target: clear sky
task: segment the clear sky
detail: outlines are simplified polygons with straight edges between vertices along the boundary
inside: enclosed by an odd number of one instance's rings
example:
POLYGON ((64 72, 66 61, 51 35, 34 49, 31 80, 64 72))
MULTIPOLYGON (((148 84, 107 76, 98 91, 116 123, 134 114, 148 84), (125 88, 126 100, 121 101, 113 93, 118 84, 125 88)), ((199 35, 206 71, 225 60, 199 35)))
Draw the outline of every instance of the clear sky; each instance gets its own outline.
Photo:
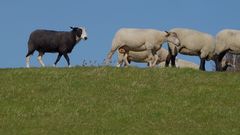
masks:
MULTIPOLYGON (((30 33, 36 29, 48 29, 66 31, 70 31, 69 26, 83 26, 87 28, 89 40, 80 42, 74 49, 70 55, 71 65, 82 65, 83 60, 90 61, 96 61, 100 64, 106 56, 111 46, 112 39, 115 33, 118 29, 123 27, 140 28, 152 28, 162 30, 169 30, 172 28, 179 27, 190 28, 209 33, 214 35, 220 30, 225 28, 240 29, 240 0, 1 0, 0 3, 0 60, 0 68, 13 67, 25 67, 25 56, 27 52, 27 43, 30 33)), ((51 66, 54 62, 58 54, 48 54, 50 53, 44 55, 43 60, 47 66, 51 66)), ((200 64, 198 57, 178 55, 178 57, 200 64)), ((31 66, 40 66, 36 59, 38 54, 36 51, 31 59, 31 66)), ((58 66, 67 66, 66 61, 62 58, 58 66)), ((207 69, 211 71, 212 67, 211 62, 207 62, 207 69)), ((115 53, 113 60, 116 60, 116 55, 115 53)), ((163 47, 166 48, 166 43, 163 47)))

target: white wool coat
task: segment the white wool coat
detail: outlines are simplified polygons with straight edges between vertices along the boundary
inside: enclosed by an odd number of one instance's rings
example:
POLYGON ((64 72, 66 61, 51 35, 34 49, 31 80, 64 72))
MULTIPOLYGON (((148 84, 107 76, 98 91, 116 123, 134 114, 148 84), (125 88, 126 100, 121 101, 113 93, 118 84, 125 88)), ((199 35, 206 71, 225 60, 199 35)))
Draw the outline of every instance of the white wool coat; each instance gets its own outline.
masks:
POLYGON ((169 42, 169 47, 173 54, 174 55, 176 55, 179 51, 179 53, 187 55, 200 56, 200 58, 205 58, 208 60, 212 59, 214 55, 215 45, 215 41, 214 37, 209 34, 205 33, 190 29, 184 28, 175 28, 170 30, 172 32, 176 32, 180 41, 181 45, 177 49, 177 47, 170 43, 169 42))
POLYGON ((126 49, 130 51, 148 51, 145 53, 147 53, 149 60, 152 64, 154 58, 153 55, 161 48, 163 43, 167 41, 170 41, 175 44, 179 45, 179 40, 176 35, 176 33, 174 37, 172 33, 170 37, 168 33, 152 29, 138 29, 126 28, 122 28, 116 33, 112 43, 112 46, 110 51, 108 54, 106 63, 111 60, 112 56, 117 49, 121 47, 126 46, 125 50, 126 49))
POLYGON ((222 30, 216 35, 216 46, 215 53, 219 55, 221 52, 228 51, 231 53, 238 54, 240 54, 240 30, 226 29, 222 30))

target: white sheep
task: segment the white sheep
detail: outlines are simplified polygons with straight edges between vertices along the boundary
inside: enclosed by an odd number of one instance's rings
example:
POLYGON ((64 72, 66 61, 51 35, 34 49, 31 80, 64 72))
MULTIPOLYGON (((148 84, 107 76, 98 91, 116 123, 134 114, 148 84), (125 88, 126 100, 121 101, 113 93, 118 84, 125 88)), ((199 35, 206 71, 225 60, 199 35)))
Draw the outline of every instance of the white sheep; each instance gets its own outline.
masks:
POLYGON ((216 64, 216 70, 219 71, 223 71, 224 69, 221 65, 223 57, 224 57, 227 52, 235 54, 240 54, 240 30, 226 29, 222 30, 216 35, 216 47, 215 52, 217 57, 216 64))
MULTIPOLYGON (((143 51, 139 52, 132 51, 126 52, 127 51, 123 49, 125 48, 119 48, 118 51, 118 62, 117 67, 121 67, 124 63, 124 66, 128 66, 128 64, 132 61, 142 63, 148 63, 148 58, 147 51, 143 51)), ((169 57, 169 53, 166 49, 162 48, 159 50, 158 50, 154 58, 157 59, 156 65, 164 66, 165 64, 166 59, 169 57)), ((176 61, 177 67, 182 68, 189 68, 198 69, 199 67, 200 66, 196 64, 185 60, 180 59, 176 59, 176 61)))
POLYGON ((205 60, 210 60, 214 58, 215 42, 215 41, 214 37, 209 34, 205 33, 190 29, 182 28, 175 28, 169 31, 177 33, 179 39, 181 44, 180 47, 177 47, 171 43, 168 44, 169 48, 170 60, 169 58, 166 62, 166 66, 168 66, 171 58, 171 62, 172 66, 175 66, 175 58, 177 55, 179 53, 187 55, 198 56, 200 57, 201 61, 199 69, 201 70, 205 70, 205 60))
POLYGON ((121 47, 124 47, 125 50, 130 51, 147 51, 148 58, 150 66, 155 66, 154 56, 159 49, 161 48, 163 43, 166 42, 170 42, 178 47, 180 44, 177 34, 173 32, 164 32, 152 29, 139 29, 121 28, 116 34, 113 40, 111 49, 107 56, 106 63, 108 65, 111 60, 112 56, 117 49, 121 47))
MULTIPOLYGON (((186 68, 199 69, 199 65, 192 62, 181 59, 176 58, 176 67, 179 68, 186 68)), ((165 61, 163 62, 162 63, 161 61, 160 66, 164 66, 165 65, 165 61)))
MULTIPOLYGON (((120 47, 118 50, 118 60, 117 67, 121 67, 123 64, 124 62, 124 66, 128 66, 131 61, 142 63, 148 63, 149 66, 149 63, 148 52, 146 51, 137 52, 133 51, 129 51, 127 52, 124 48, 120 47)), ((154 60, 155 62, 154 64, 158 65, 160 63, 166 61, 166 60, 169 55, 168 56, 168 51, 166 49, 162 48, 158 50, 154 56, 154 60)))

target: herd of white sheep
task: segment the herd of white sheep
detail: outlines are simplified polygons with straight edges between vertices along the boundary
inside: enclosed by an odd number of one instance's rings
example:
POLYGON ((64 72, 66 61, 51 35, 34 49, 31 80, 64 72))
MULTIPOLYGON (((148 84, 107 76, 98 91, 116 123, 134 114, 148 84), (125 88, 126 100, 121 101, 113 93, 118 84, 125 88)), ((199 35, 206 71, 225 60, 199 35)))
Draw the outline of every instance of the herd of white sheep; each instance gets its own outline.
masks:
POLYGON ((226 70, 227 66, 230 66, 226 63, 222 63, 222 59, 227 52, 236 54, 240 54, 240 31, 238 30, 225 29, 219 32, 215 37, 207 33, 200 32, 196 30, 189 29, 183 28, 175 28, 165 32, 152 29, 129 29, 123 28, 118 31, 115 36, 113 40, 111 49, 107 56, 106 63, 109 63, 115 51, 118 51, 118 60, 117 67, 124 66, 128 66, 131 61, 138 62, 147 63, 151 67, 158 65, 158 64, 168 66, 170 62, 173 67, 177 66, 178 67, 186 67, 195 68, 199 66, 196 64, 179 59, 177 59, 177 63, 175 65, 175 60, 178 53, 186 55, 199 56, 201 62, 199 68, 201 70, 205 70, 205 61, 213 60, 216 65, 216 71, 221 71, 226 70), (162 47, 164 42, 168 42, 168 51, 162 47))

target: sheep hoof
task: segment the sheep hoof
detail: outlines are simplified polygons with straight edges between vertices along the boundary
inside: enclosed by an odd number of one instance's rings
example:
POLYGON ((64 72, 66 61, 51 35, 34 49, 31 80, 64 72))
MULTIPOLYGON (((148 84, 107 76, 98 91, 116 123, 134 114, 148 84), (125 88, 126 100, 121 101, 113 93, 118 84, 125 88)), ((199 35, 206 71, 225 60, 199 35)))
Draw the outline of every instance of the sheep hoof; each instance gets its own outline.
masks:
POLYGON ((119 64, 117 64, 116 67, 120 68, 122 66, 119 64))
POLYGON ((52 66, 56 68, 56 64, 52 64, 54 65, 52 66))

